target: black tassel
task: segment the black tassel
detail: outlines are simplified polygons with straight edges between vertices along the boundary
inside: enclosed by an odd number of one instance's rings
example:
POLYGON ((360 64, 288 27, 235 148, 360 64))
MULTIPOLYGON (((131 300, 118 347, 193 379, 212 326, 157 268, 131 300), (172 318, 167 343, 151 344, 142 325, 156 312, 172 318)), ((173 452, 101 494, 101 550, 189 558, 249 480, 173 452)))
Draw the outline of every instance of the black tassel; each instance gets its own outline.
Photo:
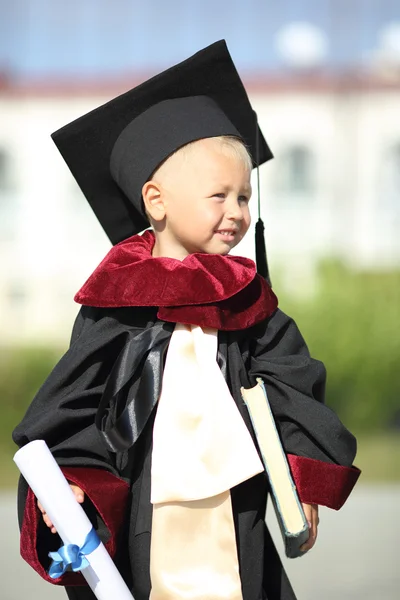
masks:
POLYGON ((268 283, 272 288, 271 283, 268 266, 264 233, 264 224, 261 218, 259 218, 256 224, 255 229, 255 239, 256 259, 257 271, 261 276, 265 278, 268 283))
POLYGON ((258 213, 258 220, 255 227, 255 250, 257 271, 268 283, 272 287, 269 273, 264 232, 264 224, 261 218, 261 203, 260 182, 259 163, 260 165, 259 140, 260 135, 257 115, 254 111, 255 119, 255 126, 256 130, 255 134, 256 142, 256 158, 257 180, 257 191, 258 213))

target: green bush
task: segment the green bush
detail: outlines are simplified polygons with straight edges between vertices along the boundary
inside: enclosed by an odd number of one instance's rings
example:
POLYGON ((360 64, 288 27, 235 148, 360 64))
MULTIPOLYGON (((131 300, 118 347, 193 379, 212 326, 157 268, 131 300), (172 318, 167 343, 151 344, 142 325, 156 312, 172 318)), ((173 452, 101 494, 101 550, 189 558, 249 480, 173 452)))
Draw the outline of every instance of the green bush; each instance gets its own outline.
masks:
POLYGON ((330 262, 320 265, 317 294, 309 301, 295 301, 279 294, 281 308, 295 319, 306 340, 312 355, 324 362, 328 371, 327 390, 327 404, 336 410, 344 422, 351 430, 371 432, 394 426, 400 415, 400 272, 381 272, 377 273, 355 272, 337 263, 330 262))
POLYGON ((38 348, 10 348, 2 350, 0 364, 0 449, 10 451, 16 449, 11 438, 12 431, 22 418, 35 394, 43 383, 54 366, 61 356, 61 350, 53 348, 36 347, 38 348))

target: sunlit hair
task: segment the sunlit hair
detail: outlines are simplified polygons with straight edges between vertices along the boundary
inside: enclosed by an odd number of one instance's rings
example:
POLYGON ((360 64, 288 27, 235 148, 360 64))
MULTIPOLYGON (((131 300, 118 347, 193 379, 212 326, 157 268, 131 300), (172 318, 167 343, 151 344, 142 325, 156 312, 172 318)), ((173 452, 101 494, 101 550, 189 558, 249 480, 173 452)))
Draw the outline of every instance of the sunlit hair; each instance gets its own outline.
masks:
MULTIPOLYGON (((234 156, 243 162, 247 170, 251 172, 252 168, 252 159, 243 141, 237 137, 231 136, 217 136, 219 137, 210 138, 218 144, 223 152, 234 156)), ((177 150, 166 159, 154 172, 149 179, 157 178, 157 176, 162 176, 168 168, 178 167, 178 160, 181 161, 190 158, 196 151, 197 144, 201 140, 196 140, 185 145, 177 150)), ((179 169, 182 165, 182 161, 179 166, 179 169)))
MULTIPOLYGON (((217 136, 219 137, 210 138, 219 145, 222 151, 234 156, 243 162, 246 168, 250 171, 252 170, 252 159, 243 141, 236 137, 232 136, 217 136)), ((197 140, 184 146, 175 152, 176 155, 189 156, 196 148, 197 140)))
POLYGON ((238 138, 231 136, 222 136, 215 139, 220 141, 222 148, 227 150, 231 152, 241 160, 242 160, 248 170, 251 172, 253 167, 252 160, 251 156, 246 146, 243 141, 238 138))

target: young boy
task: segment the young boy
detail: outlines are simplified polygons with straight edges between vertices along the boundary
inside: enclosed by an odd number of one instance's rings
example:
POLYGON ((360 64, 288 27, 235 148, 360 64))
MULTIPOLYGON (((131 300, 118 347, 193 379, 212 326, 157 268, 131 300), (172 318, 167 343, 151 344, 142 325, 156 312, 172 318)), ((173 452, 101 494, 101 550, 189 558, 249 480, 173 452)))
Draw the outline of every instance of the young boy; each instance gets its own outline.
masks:
MULTIPOLYGON (((304 551, 312 547, 316 540, 319 504, 340 509, 360 474, 352 464, 356 450, 355 440, 331 410, 323 405, 325 370, 321 363, 311 358, 295 323, 278 309, 275 295, 249 259, 227 256, 250 228, 251 167, 272 158, 224 42, 219 42, 60 130, 54 139, 114 246, 78 293, 75 300, 83 305, 74 327, 70 349, 45 382, 13 436, 19 446, 38 438, 46 440, 137 600, 165 599, 291 600, 295 598, 264 521, 268 489, 250 421, 240 394, 240 386, 251 387, 259 376, 263 379, 296 485, 311 531, 304 551), (153 230, 134 235, 150 224, 153 230)), ((48 575, 48 553, 61 543, 46 514, 41 515, 34 496, 22 479, 19 493, 22 556, 47 580, 65 586, 70 599, 83 600, 94 598, 80 574, 68 572, 53 581, 48 575)))

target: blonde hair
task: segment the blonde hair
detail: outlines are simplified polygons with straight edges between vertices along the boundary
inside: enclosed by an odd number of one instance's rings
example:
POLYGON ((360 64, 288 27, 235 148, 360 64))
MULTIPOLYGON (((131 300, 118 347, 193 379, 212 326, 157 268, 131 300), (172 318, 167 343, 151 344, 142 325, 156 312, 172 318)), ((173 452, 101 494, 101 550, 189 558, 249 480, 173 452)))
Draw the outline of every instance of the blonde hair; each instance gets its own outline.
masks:
MULTIPOLYGON (((251 171, 253 167, 251 156, 245 144, 240 138, 233 136, 217 136, 212 138, 208 138, 219 144, 222 151, 234 156, 243 162, 247 170, 251 171)), ((181 147, 166 158, 157 168, 152 174, 149 180, 153 178, 164 171, 163 167, 168 163, 168 167, 172 166, 176 159, 187 159, 196 149, 196 145, 200 140, 196 140, 181 147)))
MULTIPOLYGON (((209 138, 219 144, 222 151, 225 151, 241 160, 249 171, 252 171, 252 160, 247 148, 242 140, 233 136, 217 136, 219 137, 209 138)), ((194 150, 195 150, 197 142, 201 140, 196 140, 188 144, 177 150, 174 154, 180 153, 183 156, 187 155, 194 150)))
POLYGON ((222 136, 215 139, 222 141, 221 142, 222 147, 228 149, 243 162, 248 170, 251 172, 253 167, 253 163, 251 155, 247 147, 244 142, 240 139, 236 137, 232 136, 222 136))

